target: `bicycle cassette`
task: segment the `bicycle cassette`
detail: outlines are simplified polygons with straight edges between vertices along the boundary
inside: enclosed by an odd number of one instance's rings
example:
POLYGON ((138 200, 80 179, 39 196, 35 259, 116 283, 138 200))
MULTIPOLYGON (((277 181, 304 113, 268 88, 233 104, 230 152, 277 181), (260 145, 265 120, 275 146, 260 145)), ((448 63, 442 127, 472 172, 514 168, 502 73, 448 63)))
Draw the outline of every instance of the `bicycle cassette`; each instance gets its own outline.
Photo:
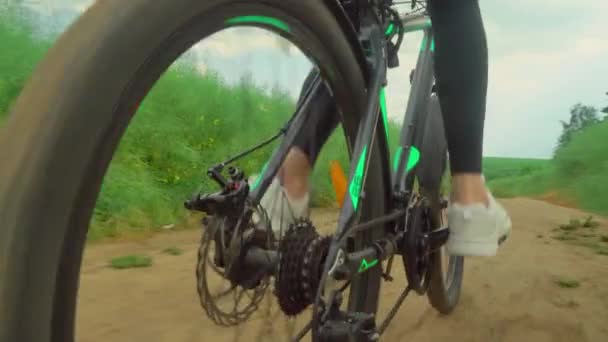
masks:
POLYGON ((331 236, 320 236, 309 220, 301 219, 291 225, 280 244, 280 259, 278 276, 276 280, 276 295, 281 309, 287 316, 293 316, 300 313, 313 302, 321 279, 322 269, 329 248, 331 236))

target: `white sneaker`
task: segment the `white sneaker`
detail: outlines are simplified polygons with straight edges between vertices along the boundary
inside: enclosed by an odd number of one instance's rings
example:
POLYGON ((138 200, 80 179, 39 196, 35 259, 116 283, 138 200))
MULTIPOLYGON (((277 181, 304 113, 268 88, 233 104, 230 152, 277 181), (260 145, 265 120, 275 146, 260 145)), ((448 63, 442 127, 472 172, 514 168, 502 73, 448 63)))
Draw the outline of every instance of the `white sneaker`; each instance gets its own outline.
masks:
MULTIPOLYGON (((275 177, 263 196, 260 202, 261 206, 265 209, 270 219, 270 224, 276 238, 280 239, 286 232, 290 224, 294 222, 296 218, 308 217, 309 209, 309 193, 307 193, 301 198, 291 198, 280 183, 279 179, 275 177)), ((249 183, 252 185, 257 175, 249 177, 249 183)), ((254 217, 254 222, 256 221, 256 217, 254 217)))
POLYGON ((477 204, 462 205, 457 203, 452 204, 448 209, 448 222, 450 233, 446 246, 449 253, 453 255, 472 256, 495 256, 500 243, 504 242, 511 232, 511 220, 506 210, 497 202, 488 190, 489 201, 489 205, 477 204))

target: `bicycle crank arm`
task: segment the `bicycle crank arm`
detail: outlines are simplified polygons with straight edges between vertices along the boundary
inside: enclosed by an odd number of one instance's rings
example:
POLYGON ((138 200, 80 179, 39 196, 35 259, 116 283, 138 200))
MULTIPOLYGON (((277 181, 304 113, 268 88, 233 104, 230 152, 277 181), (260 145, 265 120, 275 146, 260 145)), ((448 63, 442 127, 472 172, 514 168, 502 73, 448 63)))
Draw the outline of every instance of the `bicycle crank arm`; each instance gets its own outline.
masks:
POLYGON ((429 248, 432 253, 442 247, 447 241, 449 236, 449 228, 446 227, 441 229, 435 230, 427 234, 423 235, 422 240, 429 244, 429 248))

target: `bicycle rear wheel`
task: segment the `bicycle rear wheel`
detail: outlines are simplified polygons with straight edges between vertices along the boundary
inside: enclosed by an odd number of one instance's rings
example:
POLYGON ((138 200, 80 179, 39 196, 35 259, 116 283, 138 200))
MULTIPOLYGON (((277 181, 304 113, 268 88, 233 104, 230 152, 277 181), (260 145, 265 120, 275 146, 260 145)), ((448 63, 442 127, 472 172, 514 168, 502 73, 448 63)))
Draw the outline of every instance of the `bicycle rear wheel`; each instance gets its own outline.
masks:
MULTIPOLYGON (((423 159, 417 174, 421 187, 421 191, 430 203, 432 229, 446 228, 448 224, 446 209, 442 202, 447 201, 443 184, 446 176, 447 162, 447 144, 444 133, 444 128, 440 105, 436 95, 432 95, 429 100, 427 112, 423 119, 425 124, 421 125, 423 134, 419 142, 422 152, 423 159)), ((431 305, 442 314, 448 314, 454 309, 459 300, 462 284, 464 265, 464 257, 448 255, 446 248, 443 246, 431 255, 427 296, 431 305)))
MULTIPOLYGON (((167 67, 192 45, 207 36, 228 26, 245 24, 259 26, 275 31, 294 43, 320 67, 342 113, 342 123, 348 147, 353 146, 365 97, 364 78, 352 50, 335 19, 321 2, 268 0, 264 2, 165 0, 151 2, 146 0, 109 0, 97 2, 63 34, 38 67, 15 104, 0 136, 0 217, 2 224, 0 235, 0 317, 0 341, 74 341, 75 311, 81 260, 89 222, 103 178, 117 145, 138 105, 167 67)), ((361 220, 384 214, 387 184, 379 144, 375 143, 371 156, 366 192, 367 199, 361 209, 361 220)), ((381 269, 374 268, 358 279, 351 292, 351 310, 374 312, 377 305, 381 269)), ((378 229, 358 238, 364 243, 382 232, 378 229)))

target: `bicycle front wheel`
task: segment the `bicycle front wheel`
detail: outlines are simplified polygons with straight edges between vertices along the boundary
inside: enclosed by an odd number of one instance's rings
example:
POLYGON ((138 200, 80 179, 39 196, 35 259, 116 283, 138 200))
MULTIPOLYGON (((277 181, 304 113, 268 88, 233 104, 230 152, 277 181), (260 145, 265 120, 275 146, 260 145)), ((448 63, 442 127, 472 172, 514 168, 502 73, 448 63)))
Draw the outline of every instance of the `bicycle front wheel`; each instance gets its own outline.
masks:
MULTIPOLYGON (((253 25, 274 31, 291 41, 319 66, 342 114, 342 123, 348 146, 353 146, 365 98, 365 84, 361 69, 336 20, 321 2, 270 0, 262 2, 223 0, 200 1, 180 0, 109 0, 97 2, 63 34, 41 62, 16 102, 0 136, 0 222, 0 318, 0 341, 73 341, 76 300, 82 255, 88 227, 103 178, 117 145, 138 105, 169 65, 196 42, 229 26, 253 25)), ((385 206, 384 179, 379 144, 373 144, 366 193, 370 200, 362 208, 362 220, 382 214, 385 206)), ((353 284, 351 308, 358 311, 376 311, 381 270, 373 270, 353 284)), ((363 242, 374 235, 360 236, 363 242)))

